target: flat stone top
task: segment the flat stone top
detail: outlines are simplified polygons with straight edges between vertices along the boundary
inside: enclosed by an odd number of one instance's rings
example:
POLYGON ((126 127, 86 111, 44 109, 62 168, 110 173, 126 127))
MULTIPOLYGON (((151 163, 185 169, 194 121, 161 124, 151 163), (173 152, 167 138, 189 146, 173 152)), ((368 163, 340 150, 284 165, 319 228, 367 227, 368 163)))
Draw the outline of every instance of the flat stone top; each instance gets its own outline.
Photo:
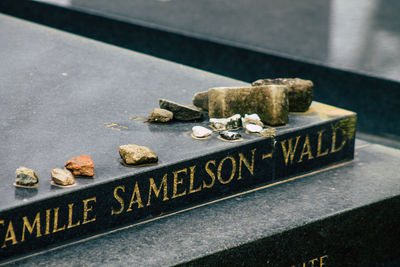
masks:
POLYGON ((170 266, 227 249, 313 222, 359 207, 399 195, 400 189, 398 170, 392 166, 397 166, 400 159, 400 151, 377 145, 369 145, 362 142, 357 142, 355 161, 336 168, 296 178, 274 186, 243 194, 220 202, 216 202, 181 213, 154 220, 144 224, 129 226, 123 229, 54 250, 44 251, 44 253, 15 262, 15 266, 36 266, 41 264, 55 266, 170 266))
POLYGON ((193 0, 116 0, 112 1, 104 0, 41 0, 41 2, 60 4, 70 9, 77 9, 92 14, 98 14, 102 16, 185 34, 219 42, 231 44, 284 55, 307 61, 312 61, 339 68, 369 73, 400 81, 400 58, 396 55, 400 48, 400 23, 397 18, 400 5, 398 0, 372 1, 357 0, 351 1, 327 1, 313 0, 301 1, 283 0, 279 1, 269 0, 232 1, 226 0, 205 0, 201 1, 193 0))
MULTIPOLYGON (((158 106, 158 98, 166 98, 184 104, 190 104, 194 93, 218 86, 244 86, 249 85, 242 82, 155 58, 6 16, 0 14, 0 30, 6 41, 0 43, 0 108, 0 125, 2 135, 0 141, 0 210, 7 209, 33 201, 81 189, 97 183, 101 183, 171 164, 223 149, 237 146, 241 144, 222 141, 216 138, 198 141, 190 137, 191 128, 196 125, 208 126, 207 120, 201 123, 191 122, 176 122, 166 125, 143 123, 153 108, 158 106), (89 155, 93 158, 96 174, 94 179, 77 179, 77 186, 63 189, 50 187, 50 171, 55 168, 62 168, 67 160, 83 154, 89 155), (125 144, 134 144, 147 146, 156 152, 160 159, 158 166, 138 168, 127 168, 121 165, 118 147, 125 144), (21 165, 35 170, 40 180, 37 190, 23 191, 14 188, 15 171, 21 165)), ((315 102, 310 111, 304 114, 292 114, 288 125, 278 129, 278 133, 288 132, 300 127, 308 126, 337 117, 353 113, 315 102)), ((260 137, 246 135, 243 142, 249 142, 260 137)))

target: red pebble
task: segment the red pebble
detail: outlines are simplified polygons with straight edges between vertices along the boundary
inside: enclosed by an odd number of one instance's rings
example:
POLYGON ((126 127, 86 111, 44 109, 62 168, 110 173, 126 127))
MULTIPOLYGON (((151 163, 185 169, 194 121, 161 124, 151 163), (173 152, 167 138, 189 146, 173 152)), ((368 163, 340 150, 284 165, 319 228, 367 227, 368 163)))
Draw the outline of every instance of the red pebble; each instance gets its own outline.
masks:
POLYGON ((72 158, 66 162, 65 167, 71 171, 75 176, 94 176, 94 164, 90 156, 88 155, 80 155, 82 156, 72 158))

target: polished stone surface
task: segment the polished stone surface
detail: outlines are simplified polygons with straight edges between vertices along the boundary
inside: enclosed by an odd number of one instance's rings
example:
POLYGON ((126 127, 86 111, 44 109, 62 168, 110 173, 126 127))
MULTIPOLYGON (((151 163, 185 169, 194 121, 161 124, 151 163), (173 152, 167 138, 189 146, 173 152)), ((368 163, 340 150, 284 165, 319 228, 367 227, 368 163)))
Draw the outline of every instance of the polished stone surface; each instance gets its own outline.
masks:
MULTIPOLYGON (((0 14, 0 32, 9 38, 1 44, 0 56, 3 60, 0 65, 1 105, 0 122, 2 132, 0 158, 0 178, 2 182, 0 189, 0 211, 25 204, 29 201, 37 201, 79 190, 98 184, 163 167, 225 149, 241 146, 261 137, 243 134, 244 141, 240 143, 225 142, 215 138, 199 141, 191 137, 192 127, 196 125, 208 126, 208 121, 198 122, 176 122, 168 124, 145 123, 147 116, 158 103, 159 97, 166 97, 184 104, 191 103, 191 99, 195 92, 218 86, 249 86, 245 83, 213 74, 77 36, 0 14), (88 179, 77 179, 75 187, 62 189, 50 187, 50 170, 63 167, 67 160, 80 155, 88 155, 92 157, 95 168, 95 177, 88 179), (159 157, 158 165, 132 169, 121 165, 118 146, 132 143, 148 147, 154 151, 159 157), (41 180, 37 189, 29 191, 15 190, 13 183, 15 169, 21 165, 34 168, 41 180)), ((324 114, 324 105, 321 114, 318 110, 308 113, 292 113, 288 124, 277 129, 277 135, 291 132, 298 127, 311 127, 353 113, 337 109, 338 113, 324 114)))
MULTIPOLYGON (((33 266, 42 264, 62 266, 107 266, 112 265, 133 266, 167 266, 194 260, 200 257, 216 253, 211 259, 222 263, 229 254, 229 248, 242 247, 243 258, 237 259, 236 264, 256 260, 250 251, 257 251, 257 241, 253 248, 245 246, 249 243, 271 237, 276 244, 284 244, 286 239, 298 242, 289 236, 274 240, 274 235, 293 229, 304 229, 296 236, 301 240, 309 240, 306 247, 299 246, 294 250, 280 251, 286 261, 297 253, 306 253, 312 248, 326 249, 319 253, 326 253, 332 258, 340 256, 333 253, 335 245, 346 247, 354 245, 363 247, 369 255, 348 250, 344 252, 343 257, 349 257, 349 262, 362 264, 366 259, 380 261, 378 253, 388 254, 387 245, 382 247, 380 242, 374 244, 369 252, 363 244, 357 244, 357 236, 340 236, 340 224, 347 221, 350 225, 345 227, 356 233, 361 229, 370 229, 368 220, 364 221, 366 214, 381 214, 379 209, 374 210, 373 204, 389 199, 398 199, 392 204, 385 204, 382 208, 391 214, 386 218, 375 217, 379 220, 396 220, 400 219, 399 200, 400 186, 398 172, 393 166, 397 166, 400 159, 400 151, 377 145, 371 145, 358 140, 355 161, 340 167, 300 177, 271 187, 242 194, 222 201, 216 202, 177 214, 134 226, 100 235, 91 239, 40 253, 14 262, 15 266, 33 266), (369 205, 373 211, 359 214, 361 208, 369 205), (328 237, 332 228, 338 231, 338 236, 328 237), (358 214, 354 219, 343 217, 348 213, 358 214), (329 226, 322 224, 325 220, 330 222, 329 226), (307 225, 316 225, 309 230, 307 225), (225 249, 228 254, 224 256, 225 249)), ((399 228, 393 225, 382 232, 360 232, 360 238, 371 235, 385 237, 390 227, 399 228)), ((268 249, 260 254, 267 257, 268 249)), ((400 232, 390 240, 397 240, 400 232)), ((258 259, 265 263, 267 258, 258 259)), ((378 225, 372 227, 381 230, 378 225)), ((292 264, 299 262, 288 262, 292 264)))
POLYGON ((400 58, 398 54, 400 47, 400 22, 397 18, 400 7, 399 0, 375 0, 369 1, 357 0, 353 1, 339 0, 321 1, 317 0, 305 1, 294 1, 289 0, 277 1, 270 0, 230 1, 226 0, 220 1, 207 0, 203 1, 171 0, 136 0, 132 1, 120 0, 111 1, 103 0, 94 1, 86 0, 43 0, 46 2, 103 16, 193 36, 225 43, 232 43, 239 46, 271 52, 307 61, 311 61, 335 67, 368 73, 400 81, 400 58))

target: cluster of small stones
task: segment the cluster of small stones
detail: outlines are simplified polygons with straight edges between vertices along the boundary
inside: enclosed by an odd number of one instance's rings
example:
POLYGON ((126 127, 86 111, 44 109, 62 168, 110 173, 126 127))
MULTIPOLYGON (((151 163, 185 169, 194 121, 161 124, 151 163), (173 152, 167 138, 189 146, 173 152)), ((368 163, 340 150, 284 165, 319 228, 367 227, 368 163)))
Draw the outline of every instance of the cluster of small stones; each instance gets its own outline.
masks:
MULTIPOLYGON (((193 104, 200 109, 209 113, 211 127, 218 131, 221 138, 228 140, 236 140, 241 138, 240 134, 234 130, 244 127, 248 133, 258 133, 262 136, 269 137, 274 137, 277 129, 271 128, 264 128, 264 123, 273 126, 288 124, 289 112, 306 112, 311 104, 313 96, 313 85, 312 81, 295 78, 279 78, 277 79, 263 79, 253 82, 251 87, 226 87, 212 88, 207 91, 196 93, 193 99, 193 104), (244 118, 239 114, 245 114, 244 118)), ((90 156, 83 155, 72 158, 66 162, 65 169, 56 168, 51 171, 52 180, 55 185, 68 186, 76 184, 74 176, 81 176, 94 177, 94 164, 90 156)), ((161 98, 159 104, 160 108, 153 109, 148 120, 152 122, 166 123, 174 119, 182 121, 193 121, 203 119, 202 111, 161 98)), ((148 147, 131 144, 119 146, 119 153, 123 163, 134 166, 158 162, 158 155, 148 147)), ((36 187, 39 182, 37 174, 31 169, 24 167, 19 167, 16 172, 15 186, 28 187, 36 187)), ((211 130, 201 126, 193 126, 192 135, 197 138, 206 138, 213 134, 211 130)))
MULTIPOLYGON (((52 184, 60 186, 70 186, 75 184, 75 176, 83 176, 92 177, 95 175, 94 170, 94 164, 90 156, 86 155, 80 155, 82 156, 72 158, 65 163, 65 169, 56 168, 51 171, 52 184)), ((27 168, 23 167, 19 167, 16 172, 15 186, 20 187, 35 188, 39 182, 39 179, 37 175, 34 170, 27 168)))
POLYGON ((227 118, 235 114, 247 114, 256 113, 261 119, 262 123, 272 126, 284 125, 288 123, 289 117, 289 112, 304 112, 308 110, 313 98, 313 85, 312 81, 295 78, 280 78, 276 79, 265 79, 254 81, 250 87, 222 87, 212 88, 207 91, 196 93, 193 99, 193 104, 199 108, 208 112, 210 118, 227 118))
MULTIPOLYGON (((295 78, 280 78, 276 79, 263 79, 255 81, 250 87, 222 87, 212 88, 206 91, 196 93, 193 98, 193 104, 197 107, 208 112, 210 119, 210 126, 215 130, 219 132, 221 137, 228 140, 234 140, 240 138, 239 133, 230 130, 235 130, 243 127, 247 133, 257 133, 265 137, 273 137, 276 133, 276 129, 272 128, 264 128, 265 124, 272 126, 278 126, 287 124, 289 119, 289 112, 304 112, 308 110, 313 98, 313 85, 312 81, 295 78), (244 118, 239 114, 245 114, 244 118)), ((199 137, 197 133, 193 130, 193 135, 199 137)))

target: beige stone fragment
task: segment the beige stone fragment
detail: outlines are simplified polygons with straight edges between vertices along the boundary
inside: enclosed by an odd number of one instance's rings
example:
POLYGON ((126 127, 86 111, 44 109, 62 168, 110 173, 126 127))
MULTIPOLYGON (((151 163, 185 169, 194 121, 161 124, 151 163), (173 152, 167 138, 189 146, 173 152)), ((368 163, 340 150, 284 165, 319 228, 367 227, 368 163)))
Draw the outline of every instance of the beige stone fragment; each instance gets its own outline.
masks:
POLYGON ((59 185, 66 186, 75 184, 75 180, 74 177, 70 171, 66 169, 65 169, 56 168, 51 171, 51 176, 54 183, 59 185))
POLYGON ((151 113, 148 120, 152 122, 159 122, 163 123, 171 121, 173 118, 173 114, 171 111, 164 109, 158 108, 154 108, 151 113))
POLYGON ((146 164, 151 163, 155 163, 158 161, 158 157, 154 151, 147 147, 131 144, 127 144, 129 145, 123 145, 119 147, 119 153, 121 157, 125 164, 132 165, 146 164))

